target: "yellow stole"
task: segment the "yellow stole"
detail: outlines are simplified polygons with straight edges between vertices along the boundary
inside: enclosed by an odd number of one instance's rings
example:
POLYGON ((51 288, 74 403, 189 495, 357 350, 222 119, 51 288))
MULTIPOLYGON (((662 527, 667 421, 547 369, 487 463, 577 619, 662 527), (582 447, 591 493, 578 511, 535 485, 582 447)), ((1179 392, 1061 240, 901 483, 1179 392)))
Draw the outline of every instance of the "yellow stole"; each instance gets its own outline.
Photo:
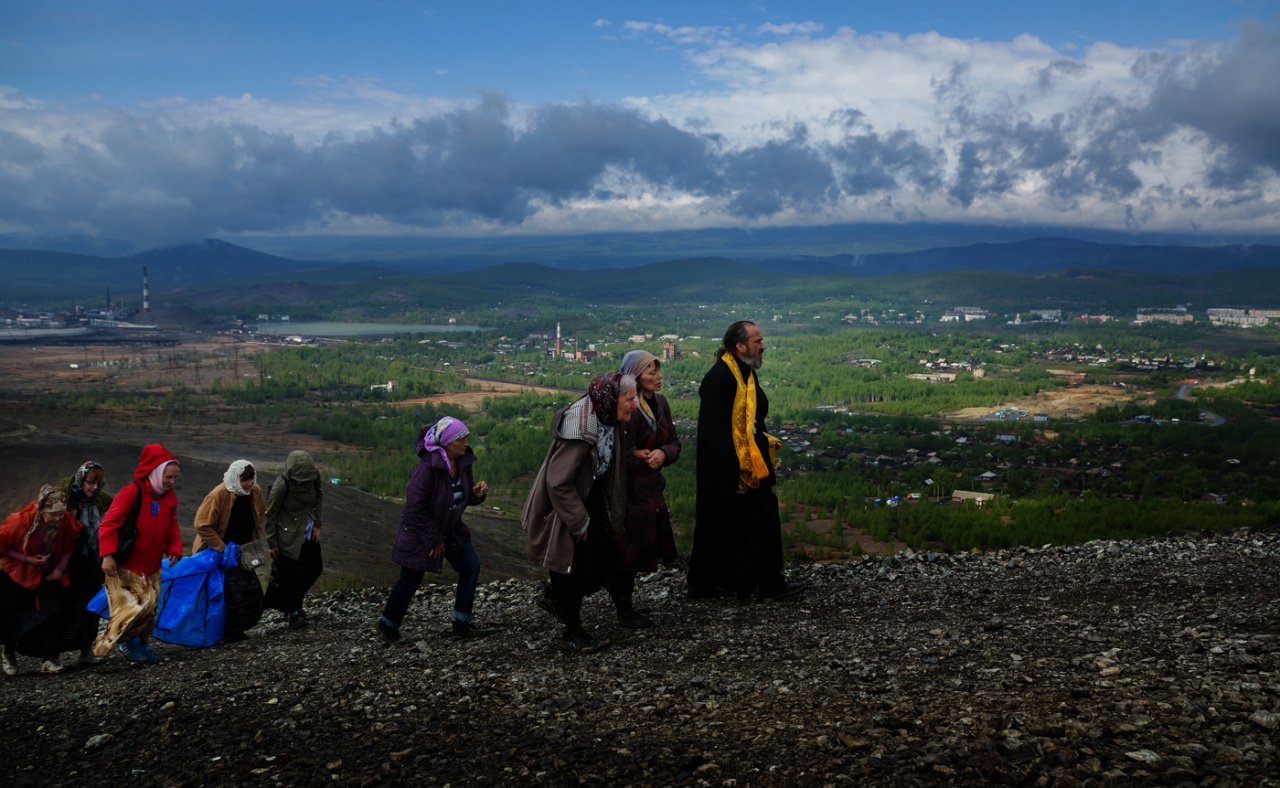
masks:
MULTIPOLYGON (((731 415, 731 429, 735 450, 739 463, 739 493, 758 488, 761 481, 768 478, 770 470, 754 438, 754 426, 756 422, 757 400, 753 374, 744 381, 737 363, 728 352, 720 357, 731 372, 737 384, 731 415)), ((771 460, 775 457, 781 441, 766 433, 770 448, 771 460)))

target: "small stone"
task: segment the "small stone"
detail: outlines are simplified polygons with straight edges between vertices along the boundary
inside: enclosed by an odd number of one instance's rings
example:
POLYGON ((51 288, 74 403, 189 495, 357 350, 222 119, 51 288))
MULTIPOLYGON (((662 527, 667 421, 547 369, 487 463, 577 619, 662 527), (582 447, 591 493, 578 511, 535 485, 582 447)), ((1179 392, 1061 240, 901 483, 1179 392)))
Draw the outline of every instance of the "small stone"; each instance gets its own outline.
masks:
POLYGON ((1126 753, 1127 757, 1134 760, 1149 766, 1156 767, 1161 765, 1164 759, 1156 753, 1147 749, 1139 749, 1141 750, 1131 751, 1126 753))

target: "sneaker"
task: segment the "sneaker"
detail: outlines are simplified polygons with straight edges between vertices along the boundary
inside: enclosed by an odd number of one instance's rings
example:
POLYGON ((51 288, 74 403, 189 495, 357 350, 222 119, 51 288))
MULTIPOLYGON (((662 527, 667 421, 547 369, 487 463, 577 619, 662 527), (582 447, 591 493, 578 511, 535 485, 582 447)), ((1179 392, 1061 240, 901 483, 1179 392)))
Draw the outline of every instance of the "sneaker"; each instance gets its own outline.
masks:
POLYGON ((452 623, 452 635, 456 638, 478 638, 487 637, 493 634, 497 631, 497 627, 484 627, 476 626, 473 622, 454 620, 452 623))
POLYGON ((0 655, 0 667, 5 675, 13 676, 18 674, 16 651, 12 648, 4 648, 0 655))
POLYGON ((143 662, 147 660, 147 656, 141 643, 136 637, 118 646, 119 653, 126 659, 133 662, 143 662))
POLYGON ((55 674, 60 673, 65 669, 56 658, 52 660, 44 660, 40 669, 41 672, 47 674, 55 674))
POLYGON ((565 648, 572 652, 585 654, 597 652, 609 646, 609 641, 596 638, 582 629, 567 634, 562 637, 562 642, 565 648))
POLYGON ((394 644, 401 639, 401 634, 398 627, 392 626, 384 620, 380 618, 375 625, 376 630, 388 645, 394 644))
POLYGON ((155 664, 162 660, 162 656, 150 648, 148 644, 141 644, 141 651, 145 659, 148 664, 155 664))
POLYGON ((300 611, 296 611, 288 615, 288 627, 291 629, 301 629, 307 626, 307 621, 304 615, 300 611))
POLYGON ((537 606, 552 615, 564 625, 568 623, 555 600, 551 596, 551 589, 549 584, 544 584, 540 593, 536 601, 537 606))
POLYGON ((643 629, 652 627, 654 623, 650 618, 633 609, 625 611, 618 611, 618 617, 619 625, 626 629, 643 629))

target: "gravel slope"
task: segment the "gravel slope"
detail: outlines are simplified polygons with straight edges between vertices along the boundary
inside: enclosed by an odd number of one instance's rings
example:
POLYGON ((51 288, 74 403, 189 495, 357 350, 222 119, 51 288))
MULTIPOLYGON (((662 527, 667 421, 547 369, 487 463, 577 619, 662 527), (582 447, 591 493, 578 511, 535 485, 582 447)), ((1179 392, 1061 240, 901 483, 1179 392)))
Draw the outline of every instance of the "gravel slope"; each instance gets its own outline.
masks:
POLYGON ((637 633, 618 629, 604 594, 590 599, 586 611, 613 646, 590 657, 561 652, 552 620, 533 605, 537 583, 509 579, 481 586, 476 619, 504 629, 487 640, 455 641, 446 634, 451 592, 427 588, 405 619, 405 645, 385 647, 371 629, 386 590, 338 592, 313 598, 310 628, 288 632, 272 614, 242 642, 201 651, 161 645, 167 659, 154 667, 131 666, 118 659, 48 677, 23 658, 24 674, 0 681, 0 742, 10 785, 410 784, 671 785, 1275 785, 1280 768, 1280 625, 1274 580, 1280 557, 1280 535, 1267 531, 948 556, 916 554, 794 570, 811 588, 802 599, 750 605, 719 599, 689 602, 680 595, 681 573, 663 571, 641 582, 639 595, 660 626, 637 633))

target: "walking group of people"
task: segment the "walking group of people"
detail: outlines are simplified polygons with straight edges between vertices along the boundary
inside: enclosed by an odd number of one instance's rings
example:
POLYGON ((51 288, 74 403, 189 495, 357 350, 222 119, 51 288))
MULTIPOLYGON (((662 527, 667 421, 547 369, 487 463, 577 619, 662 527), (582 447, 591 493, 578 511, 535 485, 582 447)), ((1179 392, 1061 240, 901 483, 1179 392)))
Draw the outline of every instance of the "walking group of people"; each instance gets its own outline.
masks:
MULTIPOLYGON (((572 652, 591 653, 609 644, 584 627, 581 611, 585 597, 606 589, 623 629, 647 629, 655 622, 633 603, 636 576, 677 558, 662 470, 679 459, 681 444, 663 388, 662 361, 645 350, 633 350, 624 355, 620 370, 593 379, 586 394, 554 415, 550 445, 521 514, 528 558, 550 573, 536 603, 562 624, 561 643, 572 652)), ((181 472, 177 458, 158 443, 144 446, 131 483, 108 496, 102 464, 87 461, 60 487, 45 485, 35 500, 0 524, 0 640, 5 674, 16 674, 18 651, 42 660, 42 672, 61 672, 60 653, 76 649, 81 663, 94 664, 116 649, 128 660, 151 663, 161 658, 150 644, 159 599, 162 559, 177 563, 183 553, 174 486, 181 472), (104 586, 110 615, 105 629, 85 606, 104 586)), ((779 442, 765 431, 769 403, 756 375, 764 360, 764 339, 758 326, 746 320, 731 324, 701 385, 698 432, 696 524, 687 580, 688 597, 786 598, 803 590, 785 580, 774 466, 779 442)), ((388 643, 400 640, 403 620, 427 572, 440 573, 446 560, 458 575, 450 632, 458 638, 484 638, 497 630, 472 621, 481 566, 463 512, 487 498, 487 482, 476 479, 468 428, 460 419, 445 417, 420 431, 415 446, 419 460, 409 479, 392 557, 402 570, 374 627, 388 643)), ((307 451, 294 451, 265 495, 250 461, 234 461, 197 510, 192 553, 266 541, 273 564, 264 606, 282 611, 290 629, 307 626, 302 600, 324 569, 320 545, 323 491, 318 470, 307 451)))
MULTIPOLYGON (((182 470, 176 457, 159 443, 144 446, 132 480, 111 496, 106 491, 105 467, 94 461, 85 462, 61 486, 43 485, 35 500, 0 523, 0 667, 7 676, 18 673, 18 653, 38 658, 42 673, 60 673, 64 668, 59 655, 74 650, 81 665, 98 664, 114 650, 132 662, 155 663, 162 657, 150 646, 159 604, 162 561, 178 562, 184 555, 174 488, 182 470), (105 628, 87 606, 104 587, 109 614, 105 628)), ((243 459, 230 464, 222 483, 209 492, 197 510, 192 555, 208 548, 222 552, 228 543, 243 545, 265 538, 274 561, 265 604, 284 613, 291 628, 306 626, 302 599, 324 569, 319 547, 322 493, 318 472, 308 452, 294 451, 267 497, 257 483, 255 466, 243 459)))
MULTIPOLYGON (((551 443, 521 514, 528 557, 550 573, 536 603, 564 625, 560 640, 571 652, 592 653, 609 644, 584 627, 581 611, 585 597, 606 589, 624 629, 653 627, 653 620, 633 604, 635 577, 677 557, 662 470, 679 459, 681 444, 663 389, 662 361, 645 350, 632 350, 623 357, 620 370, 593 379, 586 394, 553 416, 551 443)), ((788 598, 804 589, 785 579, 774 466, 780 442, 764 431, 769 403, 756 374, 763 362, 764 340, 758 325, 741 320, 728 327, 711 369, 702 380, 698 427, 697 519, 686 587, 690 599, 729 594, 741 599, 788 598)), ((399 641, 402 621, 426 571, 441 572, 443 558, 458 572, 452 631, 458 637, 484 637, 496 631, 471 621, 480 565, 462 512, 485 499, 487 484, 475 480, 467 427, 447 416, 419 433, 416 447, 420 460, 412 474, 392 558, 403 568, 375 628, 389 642, 399 641)))

